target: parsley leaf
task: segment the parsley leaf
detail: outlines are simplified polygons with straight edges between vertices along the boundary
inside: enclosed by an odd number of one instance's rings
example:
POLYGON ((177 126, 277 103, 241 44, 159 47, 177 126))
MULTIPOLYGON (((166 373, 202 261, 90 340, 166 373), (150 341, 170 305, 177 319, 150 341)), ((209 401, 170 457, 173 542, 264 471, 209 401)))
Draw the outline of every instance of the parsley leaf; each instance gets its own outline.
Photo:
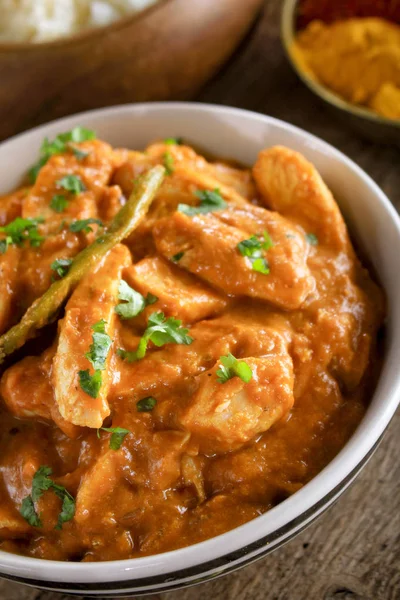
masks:
POLYGON ((57 524, 55 529, 61 529, 63 523, 72 519, 75 513, 75 501, 72 495, 67 491, 65 487, 57 484, 51 479, 52 469, 42 464, 36 472, 32 481, 32 493, 24 499, 21 506, 20 513, 27 521, 31 526, 42 527, 42 522, 35 509, 34 503, 40 499, 44 492, 51 489, 62 501, 62 505, 57 524))
POLYGON ((240 361, 235 358, 230 352, 227 356, 221 356, 220 359, 221 363, 220 368, 216 371, 217 377, 219 383, 225 383, 232 378, 236 376, 240 377, 247 384, 252 378, 252 371, 248 364, 244 361, 240 361))
POLYGON ((102 384, 102 378, 101 371, 95 371, 93 375, 90 375, 89 369, 85 370, 81 370, 78 372, 79 380, 80 385, 83 391, 93 398, 97 398, 102 384))
POLYGON ((310 233, 306 234, 306 239, 307 241, 310 245, 314 246, 318 245, 319 241, 317 236, 313 233, 310 233))
POLYGON ((184 204, 179 204, 177 210, 189 216, 200 214, 205 214, 207 213, 224 209, 226 207, 226 203, 222 197, 219 190, 217 188, 214 190, 208 190, 196 191, 196 195, 200 200, 199 206, 192 206, 184 204))
MULTIPOLYGON (((79 143, 85 141, 95 139, 96 135, 94 131, 81 127, 75 127, 70 131, 58 135, 52 142, 45 138, 40 149, 40 157, 36 164, 32 166, 28 173, 31 183, 35 183, 37 177, 40 170, 52 155, 64 152, 68 149, 68 144, 71 142, 79 143)), ((76 152, 86 156, 88 153, 72 148, 72 150, 79 160, 85 156, 78 156, 76 152)))
POLYGON ((57 194, 52 197, 50 204, 50 208, 52 208, 55 212, 60 213, 64 211, 67 207, 68 205, 68 201, 65 196, 61 194, 57 194))
POLYGON ((0 253, 4 254, 10 244, 14 244, 20 246, 25 240, 29 240, 31 246, 36 247, 40 245, 44 238, 38 233, 37 226, 45 220, 42 218, 26 218, 18 217, 5 226, 0 227, 0 232, 5 233, 6 237, 2 242, 0 253))
POLYGON ((93 229, 88 225, 92 224, 96 224, 100 226, 101 227, 103 227, 103 224, 101 220, 94 218, 87 218, 89 219, 77 220, 73 221, 69 226, 70 231, 75 232, 80 232, 82 231, 86 233, 93 231, 93 229))
POLYGON ((108 432, 112 434, 110 438, 109 448, 113 450, 119 450, 125 438, 131 431, 120 427, 108 428, 102 427, 101 430, 108 432))
POLYGON ((129 319, 134 317, 141 313, 147 305, 155 303, 158 299, 157 297, 149 293, 146 298, 141 294, 129 286, 128 282, 121 280, 119 287, 118 299, 126 302, 120 303, 115 307, 115 312, 123 319, 129 319))
POLYGON ((62 278, 68 273, 69 267, 70 267, 72 263, 72 259, 66 259, 60 258, 52 262, 50 266, 52 270, 53 270, 58 274, 60 278, 62 278))
POLYGON ((84 183, 78 175, 69 174, 56 181, 56 187, 64 189, 75 195, 77 195, 82 192, 86 190, 84 183))
POLYGON ((171 153, 167 151, 163 155, 163 164, 166 170, 167 175, 172 175, 175 169, 174 166, 174 158, 171 153))
POLYGON ((148 320, 147 327, 140 340, 136 351, 131 352, 121 349, 117 349, 117 354, 122 358, 131 362, 138 360, 144 357, 147 350, 148 342, 151 341, 155 346, 160 347, 168 343, 181 344, 189 345, 194 340, 188 335, 188 329, 182 327, 182 321, 171 317, 166 319, 163 312, 151 313, 148 320))
POLYGON ((179 262, 184 255, 184 254, 183 250, 182 252, 179 252, 171 257, 171 260, 176 263, 179 262))
POLYGON ((268 250, 274 245, 267 231, 263 231, 263 242, 260 238, 260 236, 253 235, 249 238, 242 241, 237 244, 237 248, 242 256, 249 258, 253 270, 263 274, 269 274, 270 271, 268 261, 262 256, 264 251, 268 250))
POLYGON ((183 143, 183 139, 180 137, 172 137, 164 139, 164 144, 169 145, 182 145, 183 143))
POLYGON ((136 403, 138 413, 139 412, 149 412, 153 410, 157 403, 156 399, 153 397, 149 396, 144 398, 140 400, 136 403))
POLYGON ((92 338, 93 342, 90 347, 89 352, 84 355, 92 365, 95 371, 100 371, 105 369, 107 356, 112 343, 110 336, 105 331, 106 321, 101 320, 92 326, 93 333, 92 338))

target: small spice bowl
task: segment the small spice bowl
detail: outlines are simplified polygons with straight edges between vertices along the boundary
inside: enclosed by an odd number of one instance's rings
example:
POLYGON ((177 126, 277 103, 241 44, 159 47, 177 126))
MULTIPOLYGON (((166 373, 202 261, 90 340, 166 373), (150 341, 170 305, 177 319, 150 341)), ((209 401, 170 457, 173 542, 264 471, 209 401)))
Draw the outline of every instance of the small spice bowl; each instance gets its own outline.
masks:
POLYGON ((297 15, 299 0, 284 0, 281 18, 281 39, 288 58, 294 70, 306 86, 315 94, 327 103, 333 112, 343 121, 352 127, 364 136, 374 141, 382 143, 392 143, 400 145, 400 120, 394 120, 381 116, 366 108, 352 104, 348 102, 319 83, 303 70, 296 59, 293 49, 295 39, 297 15))

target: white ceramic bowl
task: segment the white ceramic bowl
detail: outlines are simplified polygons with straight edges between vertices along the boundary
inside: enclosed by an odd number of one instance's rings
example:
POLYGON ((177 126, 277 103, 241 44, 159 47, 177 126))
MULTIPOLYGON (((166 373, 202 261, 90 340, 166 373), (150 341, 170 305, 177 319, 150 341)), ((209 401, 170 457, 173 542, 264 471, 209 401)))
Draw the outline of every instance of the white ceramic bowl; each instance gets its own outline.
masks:
POLYGON ((196 583, 230 572, 267 554, 301 531, 333 503, 354 479, 375 449, 399 402, 400 374, 398 359, 400 352, 400 279, 398 272, 400 249, 400 220, 386 196, 358 166, 330 145, 299 129, 272 118, 237 109, 200 104, 176 103, 156 103, 129 105, 92 111, 53 122, 20 135, 0 145, 0 194, 17 186, 25 169, 35 161, 42 139, 79 125, 95 129, 99 137, 114 145, 141 148, 156 138, 179 136, 215 155, 234 159, 252 165, 260 149, 276 144, 282 144, 302 152, 317 168, 335 195, 356 240, 369 257, 386 291, 388 300, 388 321, 384 365, 373 399, 363 420, 347 444, 331 463, 307 485, 267 513, 225 534, 187 548, 143 558, 102 563, 67 563, 29 558, 0 552, 0 575, 38 587, 89 596, 113 597, 166 591, 196 583))

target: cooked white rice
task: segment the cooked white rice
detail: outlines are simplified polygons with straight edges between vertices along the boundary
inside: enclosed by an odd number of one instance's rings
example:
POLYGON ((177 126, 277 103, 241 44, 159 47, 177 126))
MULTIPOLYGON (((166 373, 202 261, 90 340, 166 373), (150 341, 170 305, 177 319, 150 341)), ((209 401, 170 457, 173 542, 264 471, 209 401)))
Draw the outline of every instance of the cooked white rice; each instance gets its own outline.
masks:
POLYGON ((70 35, 87 28, 108 24, 130 13, 138 12, 158 1, 159 0, 0 0, 0 42, 39 42, 70 35))

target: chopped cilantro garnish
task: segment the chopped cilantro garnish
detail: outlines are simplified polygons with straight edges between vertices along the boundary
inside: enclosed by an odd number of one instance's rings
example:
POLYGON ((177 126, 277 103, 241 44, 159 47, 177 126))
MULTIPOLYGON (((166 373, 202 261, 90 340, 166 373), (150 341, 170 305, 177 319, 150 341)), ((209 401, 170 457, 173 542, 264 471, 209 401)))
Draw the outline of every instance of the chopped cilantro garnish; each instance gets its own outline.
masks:
POLYGON ((75 501, 73 497, 66 489, 63 497, 62 502, 61 512, 59 513, 57 527, 56 525, 55 529, 62 529, 63 523, 70 521, 74 517, 75 511, 75 501))
POLYGON ((262 256, 264 251, 268 250, 274 245, 267 231, 263 231, 263 242, 258 236, 254 235, 249 238, 242 241, 237 244, 237 248, 242 256, 246 257, 250 260, 253 270, 263 274, 270 274, 269 265, 266 259, 262 256))
POLYGON ((90 153, 89 151, 84 151, 74 146, 71 146, 71 149, 74 155, 78 160, 82 160, 87 157, 90 153))
POLYGON ((32 482, 32 492, 23 501, 21 507, 20 512, 23 517, 31 526, 38 527, 42 526, 41 520, 35 509, 35 503, 40 499, 44 492, 51 489, 62 501, 62 506, 58 518, 56 529, 61 529, 63 524, 72 519, 75 513, 75 501, 72 495, 67 491, 65 487, 57 484, 50 478, 53 470, 49 467, 44 465, 39 467, 34 476, 32 482))
POLYGON ((57 259, 51 263, 51 269, 55 271, 59 276, 61 278, 62 278, 67 274, 70 267, 72 263, 72 259, 67 259, 59 258, 61 259, 57 259))
POLYGON ((118 356, 122 359, 125 360, 130 363, 135 361, 138 360, 137 353, 136 351, 128 351, 121 348, 118 348, 116 352, 117 356, 118 356))
POLYGON ((184 254, 183 250, 182 252, 179 252, 171 257, 171 260, 176 263, 179 262, 184 255, 184 254))
POLYGON ((163 154, 163 164, 166 170, 167 175, 171 175, 174 171, 175 170, 174 165, 174 158, 172 154, 168 151, 163 154))
POLYGON ((134 317, 141 313, 147 305, 155 303, 158 299, 155 295, 149 294, 145 297, 129 286, 127 282, 121 280, 119 287, 118 299, 126 302, 118 304, 115 308, 115 312, 123 319, 129 319, 134 317))
POLYGON ((313 233, 310 233, 306 234, 306 239, 307 241, 310 245, 314 246, 318 245, 319 241, 317 236, 313 233))
MULTIPOLYGON (((71 142, 78 143, 89 140, 95 139, 96 136, 94 131, 81 127, 74 127, 71 131, 60 134, 51 142, 46 137, 40 149, 40 157, 38 161, 28 172, 29 177, 32 183, 35 183, 38 174, 40 170, 52 155, 62 153, 69 149, 69 143, 71 142)), ((72 147, 72 150, 79 160, 88 154, 87 153, 72 147)))
POLYGON ((39 158, 39 159, 28 171, 28 175, 29 181, 33 184, 35 183, 39 173, 41 169, 46 163, 49 157, 45 157, 43 156, 39 158))
POLYGON ((130 362, 141 359, 145 356, 147 350, 148 342, 151 341, 155 346, 160 347, 168 343, 181 344, 189 345, 194 340, 188 335, 188 329, 182 327, 182 321, 171 317, 167 319, 163 312, 151 313, 148 320, 147 327, 139 342, 138 347, 136 351, 128 351, 121 349, 117 349, 117 354, 122 358, 130 362))
POLYGON ((78 372, 79 380, 80 385, 83 391, 93 398, 97 398, 102 384, 102 378, 101 371, 95 371, 93 375, 90 374, 89 369, 85 370, 81 370, 78 372))
POLYGON ((92 365, 94 369, 100 371, 105 369, 107 356, 112 344, 112 340, 105 330, 106 321, 101 320, 92 326, 93 333, 92 338, 93 342, 89 348, 89 352, 84 355, 92 365))
POLYGON ((89 224, 96 224, 103 228, 103 224, 101 220, 94 218, 87 218, 89 219, 77 220, 73 221, 69 226, 70 231, 77 233, 82 231, 86 233, 93 231, 89 224))
POLYGON ((248 364, 244 361, 240 361, 234 357, 230 352, 227 356, 221 356, 220 359, 221 363, 220 368, 216 371, 217 377, 219 383, 225 383, 232 378, 236 376, 240 377, 247 384, 252 378, 252 371, 248 364))
POLYGON ((25 520, 33 527, 42 527, 42 523, 40 518, 35 509, 34 503, 31 495, 29 495, 23 499, 21 506, 20 513, 25 520))
POLYGON ((108 432, 112 434, 110 438, 109 448, 113 450, 119 450, 123 442, 125 437, 130 433, 130 431, 121 427, 109 428, 102 427, 98 432, 98 437, 100 437, 99 432, 100 430, 108 432))
POLYGON ((263 258, 257 257, 259 258, 254 258, 250 259, 252 264, 252 268, 253 270, 262 274, 269 274, 270 272, 269 264, 265 258, 263 258))
POLYGON ((56 182, 57 187, 64 189, 70 192, 75 195, 77 195, 82 192, 86 190, 86 188, 80 177, 81 176, 71 174, 65 176, 58 180, 56 182))
POLYGON ((32 247, 36 247, 40 245, 44 238, 38 233, 37 226, 45 220, 42 218, 26 218, 18 217, 5 226, 0 227, 0 232, 5 233, 6 237, 1 242, 0 253, 4 254, 11 243, 20 246, 27 239, 32 247))
POLYGON ((85 355, 95 370, 92 376, 88 369, 79 371, 78 373, 80 385, 83 391, 92 397, 97 399, 102 383, 102 376, 101 371, 106 368, 106 359, 112 343, 110 336, 106 332, 105 327, 107 323, 102 319, 92 326, 93 333, 92 338, 92 343, 88 351, 85 355))
POLYGON ((136 404, 138 412, 149 412, 153 410, 157 403, 156 399, 153 397, 149 396, 142 399, 137 402, 136 404))
POLYGON ((68 205, 68 201, 65 196, 61 194, 57 194, 52 197, 50 204, 50 208, 52 208, 55 212, 60 213, 64 211, 67 207, 68 205))
POLYGON ((190 216, 199 214, 203 214, 224 209, 226 207, 226 203, 223 199, 218 189, 213 190, 208 190, 196 191, 196 195, 200 200, 200 204, 197 206, 192 206, 184 204, 178 204, 178 211, 190 216))
POLYGON ((6 238, 0 240, 0 255, 5 253, 7 251, 8 247, 11 242, 11 238, 10 237, 6 237, 6 238))
POLYGON ((183 139, 180 137, 172 137, 164 139, 164 143, 167 145, 182 145, 183 143, 183 139))

